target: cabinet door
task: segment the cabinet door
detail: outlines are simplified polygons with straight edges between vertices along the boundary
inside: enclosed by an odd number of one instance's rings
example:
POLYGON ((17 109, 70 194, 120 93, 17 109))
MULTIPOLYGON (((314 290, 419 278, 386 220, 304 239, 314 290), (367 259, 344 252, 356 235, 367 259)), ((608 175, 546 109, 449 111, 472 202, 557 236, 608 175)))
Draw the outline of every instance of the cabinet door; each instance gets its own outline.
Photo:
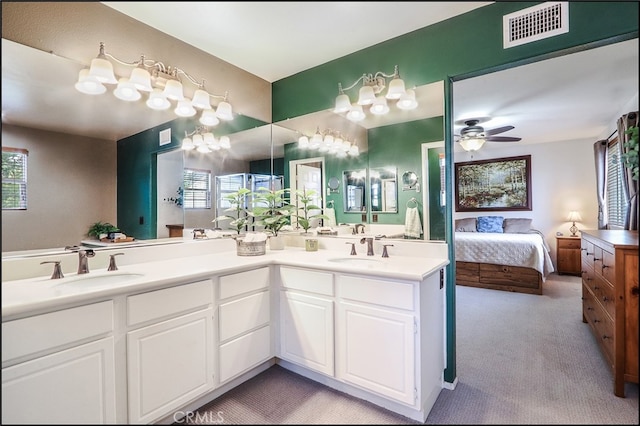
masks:
POLYGON ((112 424, 116 422, 115 409, 115 377, 113 336, 59 352, 6 368, 2 370, 2 424, 26 423, 37 424, 69 423, 86 424, 112 424))
POLYGON ((150 423, 213 388, 213 310, 209 308, 149 326, 127 333, 128 387, 129 423, 150 423))
POLYGON ((340 332, 336 347, 339 364, 338 378, 391 398, 411 405, 415 404, 415 328, 413 315, 345 302, 341 302, 338 306, 339 311, 337 328, 340 332))
POLYGON ((280 316, 280 354, 281 358, 307 367, 331 376, 334 376, 334 302, 327 299, 300 294, 288 291, 281 291, 280 316))

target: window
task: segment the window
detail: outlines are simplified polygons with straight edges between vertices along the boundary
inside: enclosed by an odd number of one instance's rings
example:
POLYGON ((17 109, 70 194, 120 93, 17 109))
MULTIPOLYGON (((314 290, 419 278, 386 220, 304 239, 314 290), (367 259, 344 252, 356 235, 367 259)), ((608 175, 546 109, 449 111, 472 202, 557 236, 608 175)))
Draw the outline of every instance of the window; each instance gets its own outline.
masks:
POLYGON ((211 172, 208 170, 188 169, 184 169, 184 182, 183 205, 184 209, 211 209, 211 172))
POLYGON ((27 210, 27 161, 28 151, 23 149, 11 148, 6 148, 2 147, 2 210, 27 210))
POLYGON ((609 229, 624 229, 627 211, 628 200, 623 189, 623 180, 622 167, 624 167, 621 161, 621 148, 617 137, 609 142, 609 146, 607 152, 607 171, 606 196, 608 223, 609 229))

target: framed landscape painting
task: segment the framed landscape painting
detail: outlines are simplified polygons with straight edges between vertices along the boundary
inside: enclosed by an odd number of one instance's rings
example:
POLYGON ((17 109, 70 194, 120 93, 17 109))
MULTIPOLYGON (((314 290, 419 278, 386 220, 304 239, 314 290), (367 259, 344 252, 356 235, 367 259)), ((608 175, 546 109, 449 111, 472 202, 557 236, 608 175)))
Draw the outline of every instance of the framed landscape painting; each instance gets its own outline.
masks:
POLYGON ((456 211, 463 212, 492 211, 513 211, 532 210, 531 195, 531 154, 526 156, 510 157, 486 160, 455 163, 455 193, 456 211))

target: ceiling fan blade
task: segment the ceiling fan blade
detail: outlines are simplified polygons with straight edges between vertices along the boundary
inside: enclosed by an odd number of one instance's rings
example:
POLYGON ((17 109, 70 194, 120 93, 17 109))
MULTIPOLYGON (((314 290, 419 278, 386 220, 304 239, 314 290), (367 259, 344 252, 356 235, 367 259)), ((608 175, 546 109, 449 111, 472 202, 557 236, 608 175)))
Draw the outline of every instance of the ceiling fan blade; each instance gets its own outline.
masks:
POLYGON ((489 137, 485 138, 486 141, 497 142, 514 142, 522 140, 520 139, 522 138, 515 137, 495 136, 491 136, 493 137, 489 137))
POLYGON ((514 126, 504 126, 498 128, 487 130, 485 133, 486 136, 490 136, 505 132, 510 130, 514 129, 514 126))

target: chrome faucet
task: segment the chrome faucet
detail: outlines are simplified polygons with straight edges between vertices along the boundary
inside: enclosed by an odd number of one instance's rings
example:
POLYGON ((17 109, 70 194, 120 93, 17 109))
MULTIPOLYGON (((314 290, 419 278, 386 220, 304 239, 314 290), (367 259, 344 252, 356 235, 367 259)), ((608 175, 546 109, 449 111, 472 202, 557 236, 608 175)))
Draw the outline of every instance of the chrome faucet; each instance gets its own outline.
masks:
POLYGON ((367 254, 368 256, 372 256, 374 255, 373 246, 373 241, 374 241, 372 237, 362 237, 360 241, 361 244, 367 243, 367 254))
POLYGON ((94 250, 90 249, 86 249, 81 247, 75 246, 67 246, 64 250, 70 250, 78 253, 79 257, 79 264, 77 274, 85 274, 89 272, 88 258, 96 256, 94 250))
POLYGON ((359 233, 358 230, 360 227, 362 230, 361 234, 362 232, 364 235, 365 231, 365 225, 363 224, 355 224, 354 228, 353 229, 353 235, 355 235, 359 233))

